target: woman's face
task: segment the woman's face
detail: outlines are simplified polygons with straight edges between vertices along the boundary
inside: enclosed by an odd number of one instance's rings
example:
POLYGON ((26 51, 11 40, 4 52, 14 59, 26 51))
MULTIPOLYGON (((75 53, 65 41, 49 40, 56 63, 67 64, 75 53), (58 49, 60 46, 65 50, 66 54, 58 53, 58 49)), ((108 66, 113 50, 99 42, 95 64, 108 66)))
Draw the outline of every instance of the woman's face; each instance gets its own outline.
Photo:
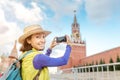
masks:
POLYGON ((43 33, 37 33, 32 35, 30 40, 27 40, 28 43, 31 44, 32 47, 38 50, 43 50, 45 46, 45 41, 46 43, 45 38, 45 34, 43 33))

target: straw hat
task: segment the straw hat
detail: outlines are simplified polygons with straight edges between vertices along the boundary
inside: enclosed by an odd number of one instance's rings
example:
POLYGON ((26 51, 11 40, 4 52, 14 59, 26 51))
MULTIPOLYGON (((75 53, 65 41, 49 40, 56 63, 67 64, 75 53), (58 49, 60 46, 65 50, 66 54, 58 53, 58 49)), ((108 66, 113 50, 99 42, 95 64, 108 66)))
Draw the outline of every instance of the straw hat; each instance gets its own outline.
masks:
POLYGON ((41 26, 39 25, 29 25, 31 26, 27 26, 24 30, 24 31, 23 35, 19 37, 18 41, 20 42, 18 43, 23 43, 26 38, 33 34, 38 33, 44 33, 46 36, 52 32, 44 30, 43 30, 41 26))

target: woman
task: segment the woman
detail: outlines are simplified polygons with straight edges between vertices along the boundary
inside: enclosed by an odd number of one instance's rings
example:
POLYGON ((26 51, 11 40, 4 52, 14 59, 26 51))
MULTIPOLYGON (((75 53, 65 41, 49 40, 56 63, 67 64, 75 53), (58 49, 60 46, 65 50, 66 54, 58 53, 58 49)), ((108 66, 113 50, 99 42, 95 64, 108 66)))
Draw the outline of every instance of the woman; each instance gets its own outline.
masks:
POLYGON ((51 79, 49 77, 49 72, 47 67, 51 67, 60 66, 67 64, 70 54, 71 50, 70 44, 70 40, 68 36, 66 36, 67 40, 66 42, 67 46, 66 45, 66 50, 63 56, 58 58, 53 58, 49 57, 49 56, 51 52, 53 47, 54 47, 59 43, 56 43, 55 38, 53 41, 50 47, 46 52, 46 54, 42 54, 41 50, 42 51, 43 51, 45 47, 45 38, 49 33, 50 35, 50 32, 42 29, 43 28, 39 25, 31 25, 27 27, 24 29, 24 33, 21 37, 20 35, 19 41, 22 45, 21 49, 19 50, 23 52, 23 54, 24 54, 28 52, 30 52, 26 57, 22 59, 22 76, 23 80, 36 80, 34 79, 41 80, 47 80, 51 79))

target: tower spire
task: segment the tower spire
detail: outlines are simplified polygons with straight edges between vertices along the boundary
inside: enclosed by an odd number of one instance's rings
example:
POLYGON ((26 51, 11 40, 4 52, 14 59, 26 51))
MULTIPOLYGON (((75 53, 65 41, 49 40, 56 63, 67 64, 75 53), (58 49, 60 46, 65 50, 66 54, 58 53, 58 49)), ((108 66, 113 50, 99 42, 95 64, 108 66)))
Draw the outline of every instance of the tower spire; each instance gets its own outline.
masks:
POLYGON ((81 43, 82 42, 80 32, 80 26, 77 22, 76 14, 76 10, 74 10, 74 21, 72 25, 72 34, 71 38, 72 36, 72 41, 75 43, 81 43))
POLYGON ((74 10, 74 23, 77 23, 76 12, 76 10, 74 10))
POLYGON ((17 40, 15 40, 14 46, 11 52, 10 56, 14 56, 14 57, 18 58, 17 50, 16 46, 17 44, 17 40))

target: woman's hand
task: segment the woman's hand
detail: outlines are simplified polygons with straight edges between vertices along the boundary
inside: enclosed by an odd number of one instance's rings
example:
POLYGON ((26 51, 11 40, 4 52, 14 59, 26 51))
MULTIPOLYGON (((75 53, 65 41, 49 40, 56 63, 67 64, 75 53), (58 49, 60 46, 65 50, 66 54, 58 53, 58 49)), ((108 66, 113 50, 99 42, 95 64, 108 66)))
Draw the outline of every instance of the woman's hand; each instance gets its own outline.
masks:
POLYGON ((68 35, 66 35, 67 42, 66 40, 67 45, 71 45, 71 41, 68 35))
POLYGON ((59 43, 56 42, 56 37, 55 37, 52 42, 50 46, 50 49, 54 48, 55 46, 59 44, 59 43))
MULTIPOLYGON (((50 49, 54 48, 55 46, 59 44, 58 42, 57 44, 56 38, 57 37, 55 37, 52 42, 50 46, 50 49)), ((68 41, 64 42, 61 43, 67 43, 67 45, 71 45, 71 41, 68 35, 64 35, 66 36, 66 40, 68 41)))

